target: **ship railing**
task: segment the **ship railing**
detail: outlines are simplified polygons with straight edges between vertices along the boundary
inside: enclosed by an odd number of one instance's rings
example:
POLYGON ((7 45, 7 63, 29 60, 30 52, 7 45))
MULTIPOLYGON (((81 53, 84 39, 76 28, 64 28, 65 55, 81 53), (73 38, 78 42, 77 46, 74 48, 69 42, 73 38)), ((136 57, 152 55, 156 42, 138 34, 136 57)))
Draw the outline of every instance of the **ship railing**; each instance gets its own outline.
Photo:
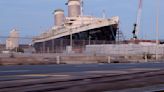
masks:
POLYGON ((80 27, 81 28, 75 29, 71 29, 75 31, 72 32, 76 32, 79 31, 80 32, 82 30, 87 30, 92 29, 98 27, 96 28, 109 25, 115 24, 115 22, 111 21, 113 22, 109 21, 105 20, 106 21, 99 21, 93 24, 88 25, 80 27))

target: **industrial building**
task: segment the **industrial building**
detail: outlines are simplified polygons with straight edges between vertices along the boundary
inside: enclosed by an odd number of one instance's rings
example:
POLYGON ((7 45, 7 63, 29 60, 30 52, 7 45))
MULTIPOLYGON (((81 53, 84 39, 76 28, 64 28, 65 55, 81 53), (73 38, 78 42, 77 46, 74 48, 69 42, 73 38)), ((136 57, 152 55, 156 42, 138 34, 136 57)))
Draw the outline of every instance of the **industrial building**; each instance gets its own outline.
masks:
POLYGON ((11 50, 15 48, 18 48, 19 46, 19 34, 17 30, 15 29, 13 29, 10 33, 10 34, 6 41, 6 48, 7 50, 11 50))

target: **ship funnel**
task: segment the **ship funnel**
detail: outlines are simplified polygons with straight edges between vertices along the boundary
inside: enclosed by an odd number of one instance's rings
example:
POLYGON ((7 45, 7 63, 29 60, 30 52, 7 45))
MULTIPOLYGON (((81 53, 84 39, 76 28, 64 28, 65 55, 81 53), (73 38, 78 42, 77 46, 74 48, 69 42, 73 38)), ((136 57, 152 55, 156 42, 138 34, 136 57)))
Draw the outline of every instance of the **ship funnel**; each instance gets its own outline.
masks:
POLYGON ((81 15, 81 1, 79 0, 68 0, 68 4, 67 2, 68 6, 68 17, 77 17, 81 15))
POLYGON ((54 22, 56 26, 59 26, 63 24, 64 22, 64 10, 60 9, 58 9, 54 11, 54 22))

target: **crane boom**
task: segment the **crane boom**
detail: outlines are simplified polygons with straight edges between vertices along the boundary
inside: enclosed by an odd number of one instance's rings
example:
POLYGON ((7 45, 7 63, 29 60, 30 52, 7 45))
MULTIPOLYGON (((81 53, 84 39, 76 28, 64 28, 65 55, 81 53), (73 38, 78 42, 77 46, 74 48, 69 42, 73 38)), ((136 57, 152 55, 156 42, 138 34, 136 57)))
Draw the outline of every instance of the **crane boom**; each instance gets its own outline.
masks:
POLYGON ((143 1, 141 0, 139 0, 139 5, 137 13, 136 23, 134 24, 133 37, 133 38, 137 39, 140 31, 141 17, 142 12, 142 8, 143 4, 142 6, 143 1))

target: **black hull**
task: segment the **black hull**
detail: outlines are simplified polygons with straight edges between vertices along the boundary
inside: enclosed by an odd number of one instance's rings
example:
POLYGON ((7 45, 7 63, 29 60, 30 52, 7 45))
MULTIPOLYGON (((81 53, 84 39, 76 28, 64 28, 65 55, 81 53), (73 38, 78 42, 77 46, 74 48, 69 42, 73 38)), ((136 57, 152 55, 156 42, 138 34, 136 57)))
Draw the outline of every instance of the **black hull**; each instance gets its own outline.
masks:
POLYGON ((117 29, 117 25, 110 25, 112 26, 107 26, 103 27, 90 30, 88 30, 84 32, 77 33, 75 34, 69 35, 55 39, 49 40, 50 41, 40 42, 34 43, 34 47, 35 47, 37 53, 61 53, 65 51, 67 46, 73 45, 71 46, 74 48, 82 48, 86 46, 86 45, 93 44, 110 44, 115 42, 116 38, 117 29))

